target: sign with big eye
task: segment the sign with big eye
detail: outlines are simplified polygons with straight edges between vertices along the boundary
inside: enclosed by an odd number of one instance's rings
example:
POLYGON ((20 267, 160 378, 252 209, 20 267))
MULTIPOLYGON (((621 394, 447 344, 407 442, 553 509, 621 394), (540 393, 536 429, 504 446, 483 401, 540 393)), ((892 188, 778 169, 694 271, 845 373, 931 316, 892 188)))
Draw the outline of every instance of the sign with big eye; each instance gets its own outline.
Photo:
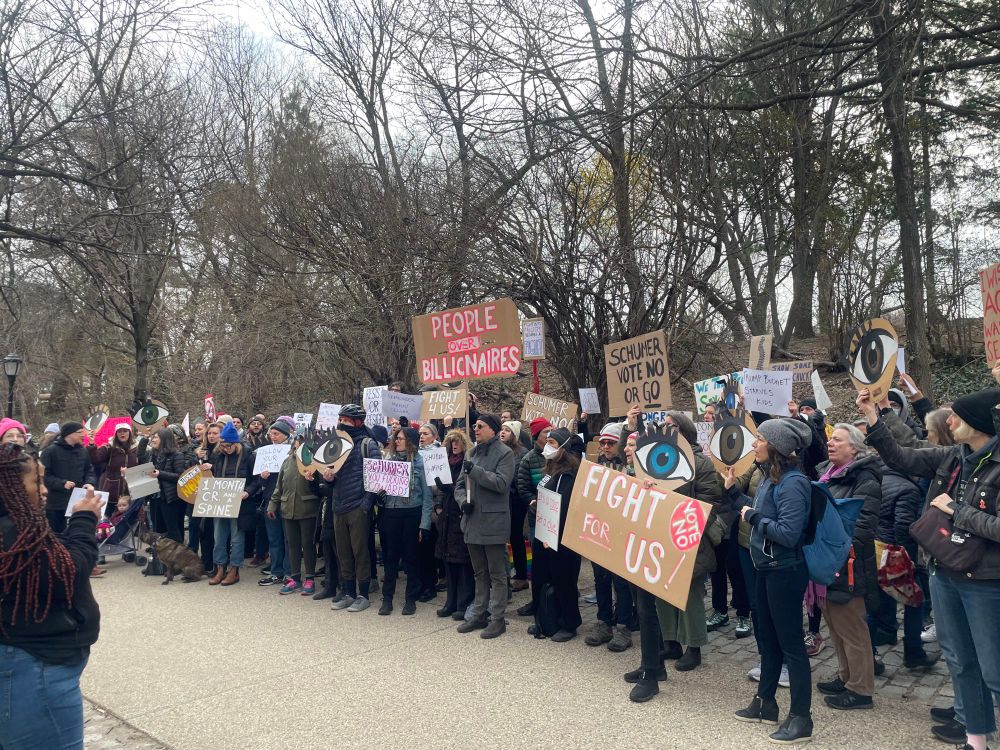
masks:
POLYGON ((149 437, 161 427, 164 426, 164 421, 169 416, 169 412, 163 403, 155 399, 150 399, 133 417, 133 423, 138 433, 144 436, 149 437))
POLYGON ((681 609, 686 607, 697 550, 712 508, 707 503, 656 486, 645 487, 645 481, 584 459, 577 474, 560 542, 586 558, 681 609))
POLYGON ((725 475, 729 468, 733 468, 737 476, 749 469, 754 460, 753 443, 756 437, 756 425, 749 413, 741 409, 730 410, 722 408, 715 415, 714 428, 709 444, 709 455, 719 473, 725 475))
POLYGON ((349 456, 354 444, 353 440, 348 433, 338 430, 318 430, 302 436, 298 443, 295 452, 297 468, 301 475, 306 476, 311 472, 331 470, 338 472, 349 456))
POLYGON ((852 337, 848 356, 850 377, 857 391, 869 389, 872 401, 876 403, 886 398, 895 373, 898 348, 898 337, 892 325, 883 318, 871 318, 857 328, 852 337))
POLYGON ((604 346, 606 373, 607 378, 610 416, 625 416, 632 406, 639 405, 643 412, 667 410, 672 404, 668 358, 665 335, 661 329, 644 335, 604 346))
POLYGON ((694 479, 695 465, 694 454, 687 440, 674 429, 669 429, 663 433, 653 432, 637 439, 633 465, 637 479, 648 479, 659 488, 665 490, 675 490, 694 479))

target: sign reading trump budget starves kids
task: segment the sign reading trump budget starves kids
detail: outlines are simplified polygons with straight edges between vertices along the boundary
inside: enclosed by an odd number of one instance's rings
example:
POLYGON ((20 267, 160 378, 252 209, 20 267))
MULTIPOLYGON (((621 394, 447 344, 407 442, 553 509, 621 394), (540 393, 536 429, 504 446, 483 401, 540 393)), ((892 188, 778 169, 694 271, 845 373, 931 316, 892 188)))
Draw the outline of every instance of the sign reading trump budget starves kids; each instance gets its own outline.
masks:
POLYGON ((412 323, 418 374, 425 385, 467 380, 509 377, 518 373, 522 359, 522 343, 520 325, 517 310, 512 300, 504 298, 488 302, 428 314, 412 318, 412 323))

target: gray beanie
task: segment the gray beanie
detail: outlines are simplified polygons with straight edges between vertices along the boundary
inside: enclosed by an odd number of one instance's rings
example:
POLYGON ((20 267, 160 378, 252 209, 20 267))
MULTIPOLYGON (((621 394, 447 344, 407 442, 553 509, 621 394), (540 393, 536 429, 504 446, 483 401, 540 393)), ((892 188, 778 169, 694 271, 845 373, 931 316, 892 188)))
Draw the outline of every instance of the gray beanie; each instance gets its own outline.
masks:
POLYGON ((758 432, 781 456, 789 457, 800 452, 812 443, 812 430, 806 423, 798 419, 786 418, 769 419, 759 425, 758 432))

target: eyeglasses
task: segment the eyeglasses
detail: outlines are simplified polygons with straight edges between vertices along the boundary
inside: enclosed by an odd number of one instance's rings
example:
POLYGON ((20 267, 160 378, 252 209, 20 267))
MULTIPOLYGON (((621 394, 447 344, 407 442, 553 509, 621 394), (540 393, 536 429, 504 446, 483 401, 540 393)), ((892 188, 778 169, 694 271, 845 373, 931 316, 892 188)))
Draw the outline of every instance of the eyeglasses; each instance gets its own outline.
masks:
POLYGON ((599 441, 600 446, 613 446, 616 444, 615 441, 611 440, 608 440, 604 441, 599 441))
POLYGON ((478 422, 474 425, 474 429, 478 430, 481 429, 487 428, 487 425, 484 424, 480 422, 478 422))

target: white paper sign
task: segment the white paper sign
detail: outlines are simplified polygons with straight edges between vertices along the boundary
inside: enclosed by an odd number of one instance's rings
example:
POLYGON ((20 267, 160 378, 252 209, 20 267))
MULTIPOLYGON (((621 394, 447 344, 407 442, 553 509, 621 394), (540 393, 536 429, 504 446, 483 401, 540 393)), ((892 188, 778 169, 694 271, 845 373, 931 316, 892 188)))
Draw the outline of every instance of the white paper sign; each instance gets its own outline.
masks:
POLYGON ((412 395, 386 390, 383 395, 382 408, 383 414, 388 418, 396 418, 405 417, 411 421, 419 421, 423 399, 422 395, 412 395))
POLYGON ((149 496, 159 492, 159 483, 157 479, 148 474, 156 469, 152 463, 147 463, 138 466, 127 468, 124 474, 128 489, 129 494, 133 500, 149 496))
POLYGON ((384 489, 386 494, 401 497, 409 497, 410 491, 411 462, 405 461, 397 461, 382 459, 375 459, 363 458, 364 484, 365 490, 369 492, 377 492, 384 489))
POLYGON ((811 380, 814 396, 817 403, 817 409, 824 412, 833 406, 832 402, 829 397, 822 382, 818 371, 814 370, 811 375, 811 380))
POLYGON ((709 450, 709 446, 714 429, 714 422, 695 422, 695 426, 697 431, 697 442, 701 447, 702 451, 706 456, 710 455, 709 450))
POLYGON ((294 413, 293 418, 295 423, 296 431, 308 429, 311 426, 314 414, 310 413, 294 413))
POLYGON ((905 347, 899 347, 897 353, 897 358, 896 363, 898 372, 902 374, 906 373, 905 347))
POLYGON ((336 429, 341 408, 341 404, 320 403, 316 419, 316 429, 321 430, 336 429))
POLYGON ((423 459, 426 482, 428 486, 435 486, 435 478, 440 479, 442 484, 452 484, 452 479, 451 472, 447 457, 447 450, 443 447, 430 447, 421 449, 420 454, 423 459))
POLYGON ((581 410, 588 414, 601 414, 601 407, 597 390, 596 388, 579 388, 580 406, 581 410))
POLYGON ((540 487, 537 491, 536 522, 534 531, 536 539, 545 544, 552 549, 557 550, 559 541, 559 523, 561 507, 561 496, 556 492, 540 487))
POLYGON ((240 510, 245 483, 245 479, 239 478, 218 478, 212 477, 203 479, 199 486, 193 509, 193 517, 230 518, 237 518, 240 510))
POLYGON ((525 360, 540 359, 545 359, 544 324, 544 320, 540 318, 531 318, 524 320, 522 324, 523 352, 525 360))
POLYGON ((288 443, 274 444, 262 446, 256 449, 253 471, 253 475, 259 475, 264 472, 275 473, 279 472, 283 463, 289 454, 292 446, 288 443))
MULTIPOLYGON (((77 487, 72 490, 65 513, 65 517, 69 517, 73 514, 75 506, 86 497, 87 490, 83 488, 77 487)), ((99 516, 103 517, 109 500, 109 493, 105 492, 95 491, 95 494, 101 497, 102 504, 99 516)))
POLYGON ((370 428, 377 425, 386 426, 387 423, 382 408, 383 398, 384 394, 387 390, 385 386, 364 387, 363 392, 362 402, 367 414, 365 422, 370 428))
POLYGON ((744 369, 742 376, 742 384, 745 408, 749 411, 756 411, 778 416, 791 416, 788 406, 788 401, 792 400, 792 388, 793 376, 791 372, 779 371, 768 371, 744 369))
POLYGON ((191 435, 190 430, 190 415, 191 414, 187 413, 181 425, 184 432, 189 439, 191 435))

